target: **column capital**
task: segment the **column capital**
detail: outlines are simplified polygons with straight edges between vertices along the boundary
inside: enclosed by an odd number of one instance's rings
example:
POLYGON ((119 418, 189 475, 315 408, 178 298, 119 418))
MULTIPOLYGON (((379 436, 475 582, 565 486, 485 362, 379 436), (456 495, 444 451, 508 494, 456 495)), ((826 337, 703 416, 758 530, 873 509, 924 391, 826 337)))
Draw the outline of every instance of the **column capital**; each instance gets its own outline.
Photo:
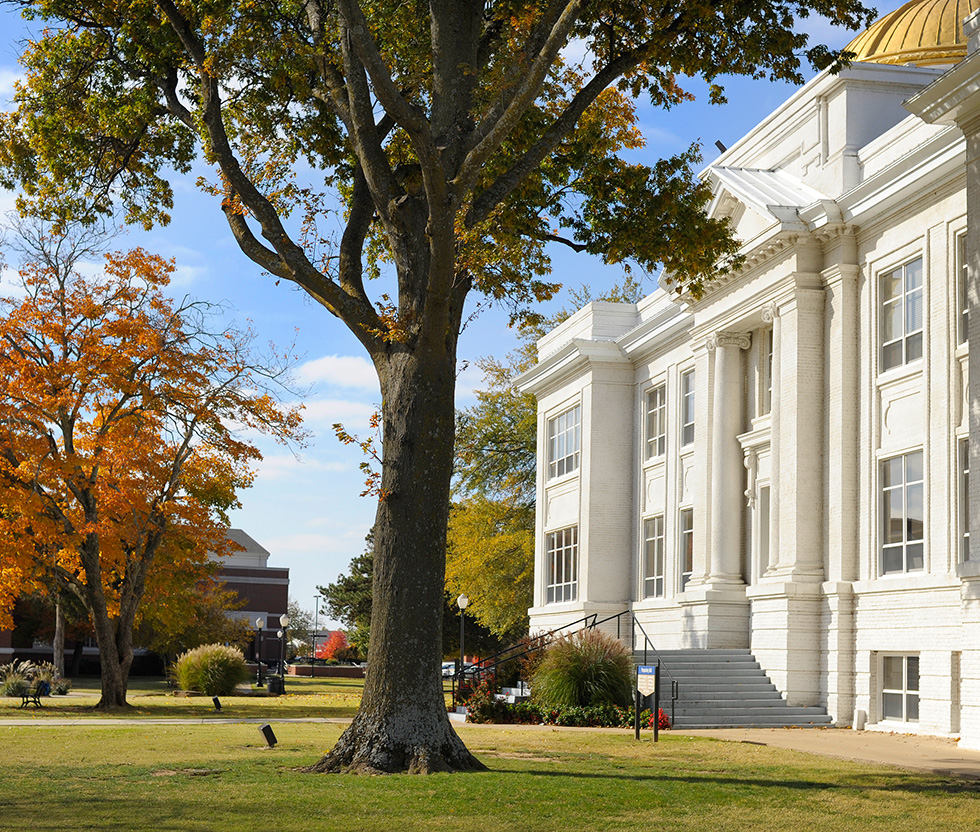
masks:
POLYGON ((770 325, 779 315, 779 308, 777 303, 773 302, 764 307, 762 311, 762 321, 770 325))
POLYGON ((747 333, 718 331, 714 333, 707 338, 706 345, 708 350, 712 351, 720 347, 734 346, 746 351, 751 345, 751 338, 747 333))

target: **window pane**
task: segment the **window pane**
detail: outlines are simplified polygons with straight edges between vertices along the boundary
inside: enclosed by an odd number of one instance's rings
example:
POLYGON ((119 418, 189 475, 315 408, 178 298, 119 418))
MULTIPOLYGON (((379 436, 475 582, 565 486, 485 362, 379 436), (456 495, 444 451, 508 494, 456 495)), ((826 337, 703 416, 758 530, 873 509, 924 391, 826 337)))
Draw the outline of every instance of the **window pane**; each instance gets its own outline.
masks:
POLYGON ((904 656, 885 656, 882 660, 882 679, 883 689, 890 690, 904 690, 904 656))
POLYGON ((900 544, 904 542, 903 513, 903 502, 901 489, 892 489, 886 493, 883 502, 883 544, 900 544))
POLYGON ((883 347, 882 354, 882 369, 887 370, 899 366, 903 363, 903 345, 901 341, 897 341, 883 347))
POLYGON ((905 281, 906 293, 922 286, 922 260, 918 259, 908 264, 905 268, 905 281))
POLYGON ((924 526, 923 489, 922 483, 908 486, 907 509, 907 541, 921 541, 923 537, 924 526))
POLYGON ((906 658, 907 664, 907 676, 906 689, 910 691, 919 691, 919 656, 910 656, 906 658))
POLYGON ((906 362, 910 362, 918 359, 922 357, 922 332, 917 333, 908 337, 906 341, 906 362))
POLYGON ((903 720, 903 695, 899 693, 883 693, 882 698, 882 704, 883 718, 888 719, 903 720))
POLYGON ((903 484, 903 465, 901 457, 896 457, 882 462, 882 487, 889 488, 903 484))
POLYGON ((924 557, 923 546, 920 542, 916 544, 909 544, 907 548, 907 557, 908 561, 907 568, 910 572, 924 569, 924 557))
POLYGON ((906 706, 907 710, 906 717, 906 721, 918 721, 919 717, 919 696, 915 694, 908 694, 906 697, 906 706))
POLYGON ((905 327, 907 333, 912 333, 922 329, 922 309, 923 305, 922 290, 919 289, 906 296, 905 312, 905 327))
POLYGON ((882 302, 884 303, 901 297, 903 286, 902 270, 897 270, 881 276, 881 284, 882 302))
POLYGON ((891 342, 899 338, 904 334, 902 326, 903 325, 902 310, 901 304, 897 301, 886 304, 883 308, 882 313, 882 339, 883 343, 891 342))
POLYGON ((882 552, 882 567, 883 573, 903 572, 904 568, 903 547, 900 545, 898 546, 885 547, 882 552))

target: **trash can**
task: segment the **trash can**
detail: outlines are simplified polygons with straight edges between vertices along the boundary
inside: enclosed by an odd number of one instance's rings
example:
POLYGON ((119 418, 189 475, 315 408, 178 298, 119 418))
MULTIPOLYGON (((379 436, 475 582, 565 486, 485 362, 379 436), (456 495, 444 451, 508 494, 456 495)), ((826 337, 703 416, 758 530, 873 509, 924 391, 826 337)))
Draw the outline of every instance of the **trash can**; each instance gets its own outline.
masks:
POLYGON ((272 676, 267 679, 267 689, 269 694, 278 696, 284 694, 284 687, 283 680, 277 676, 272 676))

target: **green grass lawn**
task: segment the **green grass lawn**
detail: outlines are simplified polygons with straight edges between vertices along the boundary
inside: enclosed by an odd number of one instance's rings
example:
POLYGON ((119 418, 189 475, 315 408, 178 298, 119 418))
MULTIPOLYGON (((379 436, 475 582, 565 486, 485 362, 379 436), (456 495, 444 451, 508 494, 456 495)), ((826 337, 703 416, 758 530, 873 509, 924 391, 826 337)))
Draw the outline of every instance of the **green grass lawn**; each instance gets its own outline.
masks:
POLYGON ((267 750, 255 725, 230 725, 57 727, 0 727, 0 831, 33 828, 84 830, 339 830, 357 832, 376 830, 584 831, 661 829, 688 832, 766 831, 980 830, 980 792, 976 785, 882 767, 854 764, 760 746, 667 735, 656 746, 647 739, 637 744, 629 734, 463 725, 459 731, 468 745, 489 768, 489 773, 422 776, 359 777, 303 774, 294 769, 312 762, 337 739, 342 726, 329 724, 276 724, 279 746, 267 750))
MULTIPOLYGON (((259 688, 253 696, 221 697, 222 710, 219 716, 233 718, 255 718, 314 717, 337 718, 352 717, 359 705, 364 679, 332 678, 302 678, 286 677, 286 696, 272 697, 259 688)), ((209 697, 176 697, 164 679, 133 677, 130 682, 127 700, 134 708, 124 716, 173 719, 218 716, 209 697)), ((53 718, 100 717, 100 713, 92 710, 100 696, 99 679, 92 677, 73 679, 72 693, 67 696, 51 696, 42 699, 43 706, 37 709, 32 706, 21 708, 19 698, 0 698, 0 726, 4 718, 53 718)))

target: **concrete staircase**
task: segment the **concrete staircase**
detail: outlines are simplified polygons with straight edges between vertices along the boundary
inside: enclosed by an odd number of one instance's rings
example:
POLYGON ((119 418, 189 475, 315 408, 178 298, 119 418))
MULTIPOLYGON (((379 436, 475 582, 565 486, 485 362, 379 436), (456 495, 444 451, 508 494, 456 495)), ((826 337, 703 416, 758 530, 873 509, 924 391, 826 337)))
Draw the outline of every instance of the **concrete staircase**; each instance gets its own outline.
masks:
MULTIPOLYGON (((679 687, 674 719, 674 728, 799 727, 829 726, 833 723, 823 707, 792 707, 787 704, 748 649, 659 650, 661 665, 661 708, 670 716, 671 677, 663 669, 669 670, 679 687)), ((656 664, 656 654, 651 651, 646 656, 647 663, 656 664)), ((634 661, 639 664, 644 662, 643 651, 634 654, 634 661)))

